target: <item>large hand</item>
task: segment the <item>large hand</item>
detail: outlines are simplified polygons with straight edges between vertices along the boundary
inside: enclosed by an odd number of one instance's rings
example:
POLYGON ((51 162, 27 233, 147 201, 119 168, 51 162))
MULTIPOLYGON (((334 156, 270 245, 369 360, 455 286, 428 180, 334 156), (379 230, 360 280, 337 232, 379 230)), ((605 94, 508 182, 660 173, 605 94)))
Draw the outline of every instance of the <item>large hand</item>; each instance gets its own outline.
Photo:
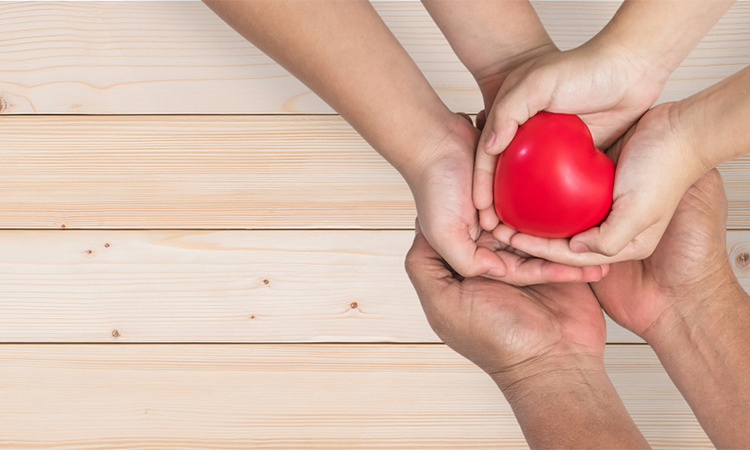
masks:
POLYGON ((570 239, 545 239, 518 233, 504 225, 499 225, 494 232, 496 238, 532 255, 571 265, 591 265, 646 258, 654 251, 684 193, 706 170, 706 166, 687 143, 678 119, 678 103, 665 103, 657 106, 647 112, 608 152, 609 156, 618 161, 615 178, 612 209, 604 223, 581 233, 570 239))
POLYGON ((705 175, 689 188, 680 202, 662 238, 652 255, 644 260, 623 262, 612 265, 609 275, 592 286, 604 309, 616 322, 647 340, 650 340, 649 332, 668 309, 680 308, 684 312, 701 307, 695 300, 711 301, 713 291, 737 284, 727 255, 725 238, 726 234, 727 203, 721 177, 715 169, 705 175), (687 306, 688 302, 697 303, 687 306))
POLYGON ((563 265, 530 257, 488 237, 477 243, 481 231, 476 211, 471 200, 471 181, 475 147, 479 133, 468 121, 456 115, 452 131, 433 147, 430 159, 422 164, 423 170, 406 177, 414 196, 423 232, 429 242, 457 272, 464 276, 486 275, 512 284, 523 285, 551 282, 582 281, 594 281, 600 279, 605 268, 600 266, 579 268, 563 265))
POLYGON ((492 189, 497 155, 508 146, 519 125, 541 110, 579 115, 589 127, 597 147, 606 148, 628 129, 657 99, 669 74, 621 48, 601 45, 591 41, 578 48, 564 52, 548 51, 527 61, 509 74, 498 91, 494 104, 489 112, 478 147, 474 179, 474 202, 480 213, 482 228, 492 230, 499 221, 494 211, 492 189))
MULTIPOLYGON (((406 269, 415 287, 431 326, 444 342, 494 377, 521 377, 526 367, 543 367, 546 363, 582 355, 603 359, 606 330, 602 311, 588 285, 583 283, 549 284, 519 288, 500 282, 480 277, 464 278, 455 274, 439 255, 429 244, 422 233, 418 231, 413 245, 406 258, 406 269)), ((485 232, 480 240, 492 238, 485 232)))
MULTIPOLYGON (((531 448, 650 448, 634 424, 606 373, 603 358, 606 334, 603 313, 589 286, 585 283, 551 284, 520 288, 485 278, 463 278, 456 275, 428 243, 419 231, 406 260, 406 269, 414 285, 431 326, 445 343, 490 374, 509 402, 531 448)), ((479 240, 491 237, 486 232, 479 240)))

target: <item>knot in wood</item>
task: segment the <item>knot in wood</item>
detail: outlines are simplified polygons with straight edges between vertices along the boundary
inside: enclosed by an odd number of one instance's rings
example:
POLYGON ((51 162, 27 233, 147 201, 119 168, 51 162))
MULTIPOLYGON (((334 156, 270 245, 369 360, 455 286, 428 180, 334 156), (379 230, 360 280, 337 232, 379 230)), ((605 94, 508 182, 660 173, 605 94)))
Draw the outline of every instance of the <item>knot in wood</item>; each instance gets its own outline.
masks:
POLYGON ((117 329, 114 329, 111 334, 112 334, 112 336, 116 338, 120 337, 120 335, 117 329))
POLYGON ((742 244, 735 247, 732 251, 730 255, 730 261, 734 269, 739 270, 743 270, 750 266, 750 245, 742 244))
POLYGON ((1 96, 0 97, 0 113, 2 113, 7 109, 8 105, 7 101, 1 96))
POLYGON ((350 304, 350 308, 352 309, 356 309, 358 308, 358 304, 357 302, 353 302, 350 304))

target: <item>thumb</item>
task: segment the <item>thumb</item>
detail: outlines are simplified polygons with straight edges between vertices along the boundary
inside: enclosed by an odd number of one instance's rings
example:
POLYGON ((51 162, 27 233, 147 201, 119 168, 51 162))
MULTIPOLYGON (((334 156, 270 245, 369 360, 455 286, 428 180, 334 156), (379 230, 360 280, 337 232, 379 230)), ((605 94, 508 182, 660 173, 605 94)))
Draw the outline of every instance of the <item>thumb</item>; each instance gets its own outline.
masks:
POLYGON ((431 246, 420 230, 419 223, 417 220, 416 225, 416 233, 412 246, 406 255, 405 264, 406 271, 420 299, 423 303, 428 299, 433 299, 438 298, 443 289, 454 280, 454 276, 440 256, 431 246))
POLYGON ((514 86, 501 88, 489 113, 477 147, 481 151, 485 152, 490 155, 496 155, 502 152, 508 146, 515 134, 518 127, 538 112, 549 106, 552 91, 554 87, 540 81, 535 76, 529 76, 514 86))
POLYGON ((621 209, 613 209, 605 221, 600 226, 589 229, 571 238, 569 246, 572 251, 578 253, 592 252, 611 257, 618 255, 639 235, 647 229, 652 224, 642 219, 643 215, 621 209))

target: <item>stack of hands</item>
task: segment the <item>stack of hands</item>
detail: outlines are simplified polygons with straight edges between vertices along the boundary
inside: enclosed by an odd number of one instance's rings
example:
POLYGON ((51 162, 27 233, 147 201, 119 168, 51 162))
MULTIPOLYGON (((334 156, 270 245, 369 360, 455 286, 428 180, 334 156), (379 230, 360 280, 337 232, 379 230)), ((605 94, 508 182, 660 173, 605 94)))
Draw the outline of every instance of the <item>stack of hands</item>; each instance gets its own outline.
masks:
POLYGON ((651 344, 715 445, 728 448, 750 448, 750 301, 732 273, 725 247, 726 199, 716 165, 750 152, 750 69, 745 69, 690 98, 653 107, 672 72, 731 5, 732 0, 626 0, 603 30, 579 48, 561 52, 552 42, 528 0, 486 1, 422 0, 458 56, 478 82, 486 109, 477 115, 477 126, 448 110, 367 0, 256 0, 250 1, 204 0, 217 14, 321 96, 403 175, 414 195, 419 219, 418 233, 405 265, 436 333, 450 346, 488 372, 507 396, 532 447, 648 447, 627 413, 603 369, 605 329, 603 311, 651 344), (502 224, 494 212, 492 192, 495 162, 522 123, 541 110, 578 115, 590 128, 596 145, 617 162, 612 209, 604 223, 568 239, 545 239, 522 234, 502 224))

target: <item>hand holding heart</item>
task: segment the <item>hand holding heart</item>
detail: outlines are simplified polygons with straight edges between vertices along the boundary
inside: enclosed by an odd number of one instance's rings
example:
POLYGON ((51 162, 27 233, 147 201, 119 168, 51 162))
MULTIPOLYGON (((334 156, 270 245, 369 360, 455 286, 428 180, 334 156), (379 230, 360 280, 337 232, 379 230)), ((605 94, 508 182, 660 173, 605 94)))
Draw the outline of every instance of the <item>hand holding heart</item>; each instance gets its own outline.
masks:
POLYGON ((570 239, 548 239, 520 233, 503 224, 499 225, 492 233, 497 239, 534 256, 571 265, 585 265, 611 263, 625 260, 642 259, 650 255, 656 247, 685 191, 706 171, 705 167, 692 153, 686 152, 681 126, 675 121, 677 104, 667 103, 651 109, 609 150, 614 158, 619 157, 614 184, 612 210, 602 224, 577 235, 570 239))
POLYGON ((471 202, 471 177, 474 151, 479 132, 468 121, 457 116, 452 131, 436 148, 430 148, 433 158, 424 163, 423 170, 407 177, 413 193, 424 236, 454 270, 464 276, 488 276, 516 285, 525 285, 549 282, 594 281, 601 278, 606 268, 598 267, 571 267, 531 257, 509 248, 479 228, 477 214, 471 202))
POLYGON ((493 184, 497 155, 506 148, 515 134, 518 126, 541 110, 577 115, 589 126, 596 148, 605 148, 622 135, 653 103, 661 91, 669 73, 663 73, 639 60, 626 57, 627 53, 598 44, 592 40, 578 48, 563 52, 548 52, 528 61, 511 72, 506 78, 487 117, 476 155, 473 198, 480 215, 480 223, 484 229, 493 230, 499 222, 493 203, 493 184))

